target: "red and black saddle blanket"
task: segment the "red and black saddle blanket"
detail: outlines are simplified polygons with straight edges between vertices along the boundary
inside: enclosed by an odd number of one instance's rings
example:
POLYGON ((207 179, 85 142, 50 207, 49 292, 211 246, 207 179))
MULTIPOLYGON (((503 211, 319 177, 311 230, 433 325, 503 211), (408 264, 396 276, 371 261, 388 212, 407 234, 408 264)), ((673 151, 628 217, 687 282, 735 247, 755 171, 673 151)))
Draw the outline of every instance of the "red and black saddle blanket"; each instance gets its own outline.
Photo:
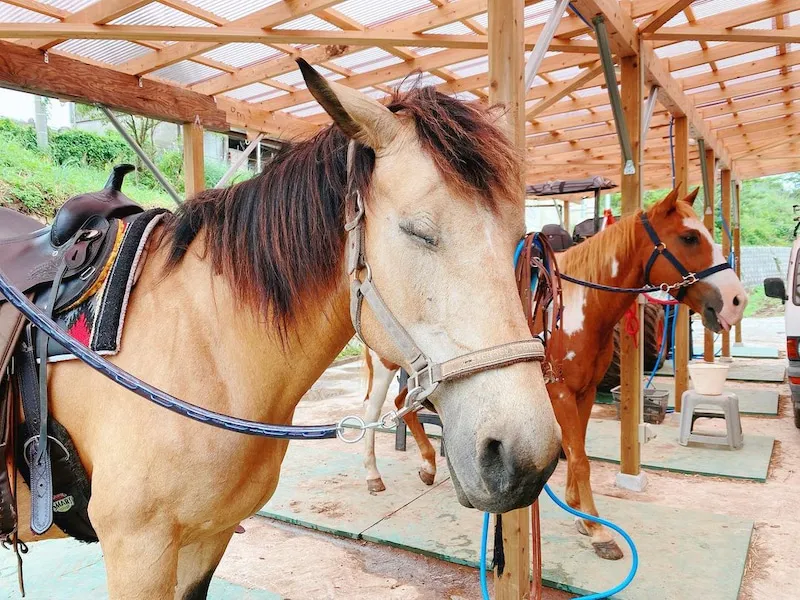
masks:
MULTIPOLYGON (((57 323, 79 342, 101 355, 113 355, 119 352, 121 339, 127 306, 131 291, 135 284, 149 237, 167 212, 163 209, 153 209, 116 222, 117 229, 114 247, 96 283, 81 297, 54 317, 57 323)), ((48 348, 48 363, 74 359, 76 357, 51 339, 48 348)))

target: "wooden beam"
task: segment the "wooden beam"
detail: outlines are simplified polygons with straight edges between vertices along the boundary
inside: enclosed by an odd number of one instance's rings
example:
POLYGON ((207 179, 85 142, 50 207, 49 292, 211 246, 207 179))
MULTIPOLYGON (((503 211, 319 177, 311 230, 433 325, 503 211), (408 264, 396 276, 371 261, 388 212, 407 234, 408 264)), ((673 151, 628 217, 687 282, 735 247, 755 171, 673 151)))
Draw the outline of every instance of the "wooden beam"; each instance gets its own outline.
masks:
MULTIPOLYGON (((689 383, 688 364, 691 355, 690 340, 690 322, 689 307, 682 303, 678 306, 678 311, 675 326, 675 396, 675 412, 681 412, 682 394, 688 389, 689 383)), ((689 130, 687 118, 683 116, 677 116, 674 123, 675 139, 675 166, 676 172, 675 185, 679 187, 682 195, 688 194, 690 190, 689 177, 689 130)))
MULTIPOLYGON (((732 183, 731 176, 731 171, 727 169, 722 169, 720 181, 721 189, 721 206, 722 218, 728 225, 728 231, 730 231, 731 221, 731 187, 732 183)), ((721 356, 723 360, 731 358, 730 339, 730 335, 729 331, 723 331, 722 335, 721 356)), ((723 226, 722 237, 722 253, 726 261, 731 251, 731 241, 723 226)))
POLYGON ((557 102, 581 87, 588 82, 597 79, 602 73, 603 67, 601 61, 597 61, 583 70, 570 80, 553 84, 552 89, 552 93, 541 100, 528 110, 526 114, 526 119, 532 119, 557 102))
MULTIPOLYGON (((508 134, 520 151, 524 152, 524 72, 523 29, 524 15, 522 0, 488 0, 489 52, 490 104, 504 104, 508 134)), ((530 596, 530 570, 531 563, 530 546, 531 524, 529 510, 520 509, 502 515, 503 527, 503 538, 506 560, 504 572, 500 575, 496 573, 495 586, 495 597, 499 600, 517 600, 530 596)), ((520 180, 519 192, 520 210, 524 210, 524 185, 520 180)))
POLYGON ((444 34, 388 33, 371 30, 358 32, 346 31, 273 29, 267 30, 256 27, 238 27, 230 25, 221 27, 126 25, 100 25, 62 22, 58 23, 0 23, 0 38, 27 38, 46 39, 58 36, 69 39, 97 39, 137 41, 166 41, 210 43, 263 43, 339 45, 388 47, 393 46, 442 47, 469 49, 485 49, 489 46, 487 36, 472 34, 444 34))
POLYGON ((662 6, 639 27, 639 33, 649 33, 661 28, 675 16, 691 4, 694 0, 671 0, 670 2, 662 6))
MULTIPOLYGON (((711 236, 713 240, 715 236, 714 206, 715 204, 714 195, 716 184, 716 176, 715 155, 713 149, 707 147, 705 159, 707 172, 709 180, 708 185, 708 192, 709 204, 704 207, 704 216, 703 221, 711 236)), ((704 361, 713 363, 715 354, 714 345, 714 333, 708 329, 704 329, 704 361)))
POLYGON ((773 44, 796 43, 800 42, 800 27, 793 27, 782 30, 771 30, 718 28, 711 28, 700 25, 685 25, 677 27, 664 28, 656 32, 642 35, 645 39, 677 42, 686 40, 701 41, 736 42, 773 44))
POLYGON ((630 5, 621 3, 617 0, 574 0, 572 4, 582 16, 591 22, 595 16, 602 15, 606 25, 612 50, 617 56, 631 56, 639 53, 639 40, 638 31, 630 15, 630 5))
POLYGON ((197 123, 185 123, 183 127, 184 169, 185 192, 187 199, 194 196, 205 188, 204 159, 204 132, 202 126, 197 123))
MULTIPOLYGON (((735 226, 733 231, 734 241, 733 239, 734 246, 735 268, 736 274, 741 280, 741 182, 737 180, 735 183, 735 215, 736 213, 735 226)), ((735 344, 742 344, 742 327, 740 322, 735 325, 735 344)))
POLYGON ((115 110, 175 123, 194 122, 197 118, 207 130, 227 132, 232 128, 249 128, 272 133, 281 137, 309 135, 319 127, 288 115, 272 115, 242 102, 227 98, 215 99, 186 89, 152 80, 146 80, 51 53, 48 62, 43 61, 41 51, 0 40, 0 86, 35 94, 88 104, 101 104, 115 110))
MULTIPOLYGON (((640 475, 640 452, 639 425, 641 420, 640 405, 642 394, 642 369, 638 335, 634 337, 621 327, 620 340, 621 414, 621 449, 620 472, 627 475, 640 475)), ((622 215, 631 215, 641 208, 641 139, 641 115, 643 100, 643 91, 640 70, 641 66, 639 56, 629 56, 620 58, 622 85, 621 94, 622 106, 631 142, 636 169, 633 175, 625 175, 624 168, 620 174, 622 211, 622 215)), ((637 304, 639 322, 644 323, 642 305, 637 304)))

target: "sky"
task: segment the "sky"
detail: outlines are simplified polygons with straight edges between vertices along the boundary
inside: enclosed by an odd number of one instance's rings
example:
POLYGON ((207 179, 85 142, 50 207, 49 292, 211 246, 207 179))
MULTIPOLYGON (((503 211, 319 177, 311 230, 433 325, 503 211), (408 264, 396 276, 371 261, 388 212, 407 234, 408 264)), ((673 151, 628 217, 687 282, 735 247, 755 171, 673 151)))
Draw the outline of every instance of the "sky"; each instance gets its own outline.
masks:
MULTIPOLYGON (((23 122, 32 121, 34 117, 34 95, 0 88, 0 117, 6 117, 23 122)), ((54 99, 49 100, 49 116, 48 123, 50 127, 55 128, 70 126, 69 103, 63 103, 54 99)))

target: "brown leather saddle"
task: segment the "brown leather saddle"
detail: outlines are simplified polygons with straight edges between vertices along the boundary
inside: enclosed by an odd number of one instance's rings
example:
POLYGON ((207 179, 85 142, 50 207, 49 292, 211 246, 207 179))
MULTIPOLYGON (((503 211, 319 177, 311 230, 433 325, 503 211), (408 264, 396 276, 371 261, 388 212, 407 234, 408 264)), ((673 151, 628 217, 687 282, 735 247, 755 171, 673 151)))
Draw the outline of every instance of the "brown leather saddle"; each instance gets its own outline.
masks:
MULTIPOLYGON (((134 165, 124 164, 115 167, 103 190, 73 197, 60 208, 50 226, 44 226, 37 220, 0 206, 0 270, 16 288, 33 298, 49 316, 79 300, 97 283, 114 248, 122 219, 144 211, 144 209, 121 193, 124 177, 135 169, 134 165)), ((9 543, 16 543, 17 525, 15 494, 16 455, 14 437, 16 422, 15 398, 22 397, 24 419, 42 432, 47 431, 47 337, 26 329, 24 317, 0 295, 0 448, 6 460, 6 469, 0 469, 0 538, 9 543), (37 340, 35 353, 32 340, 37 340)), ((46 435, 39 434, 25 440, 26 460, 30 465, 32 509, 31 530, 40 535, 52 525, 52 476, 46 435)))

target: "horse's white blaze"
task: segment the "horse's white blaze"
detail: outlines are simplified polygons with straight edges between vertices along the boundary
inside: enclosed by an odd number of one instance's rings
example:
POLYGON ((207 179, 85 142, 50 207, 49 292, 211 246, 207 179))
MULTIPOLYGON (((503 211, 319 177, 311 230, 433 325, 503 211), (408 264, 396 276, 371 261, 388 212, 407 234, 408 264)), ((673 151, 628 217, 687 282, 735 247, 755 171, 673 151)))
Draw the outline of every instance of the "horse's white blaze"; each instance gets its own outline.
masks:
MULTIPOLYGON (((725 329, 729 329, 732 323, 737 323, 742 319, 747 302, 747 294, 741 282, 732 269, 728 269, 711 275, 703 280, 707 283, 715 287, 719 292, 723 302, 723 307, 718 316, 721 324, 725 329), (736 304, 733 299, 737 299, 736 304)), ((686 227, 698 230, 713 247, 712 262, 708 267, 725 263, 726 259, 722 253, 721 246, 715 243, 710 233, 702 223, 697 218, 685 218, 683 223, 686 227)))
POLYGON ((612 260, 611 265, 611 276, 615 278, 618 274, 619 266, 619 262, 615 256, 612 260))
POLYGON ((572 360, 575 358, 576 354, 574 351, 571 350, 567 352, 565 356, 565 360, 572 360))
POLYGON ((568 335, 573 335, 583 329, 585 315, 584 308, 586 304, 587 294, 587 288, 572 284, 565 287, 564 300, 564 311, 562 324, 564 332, 568 335))

